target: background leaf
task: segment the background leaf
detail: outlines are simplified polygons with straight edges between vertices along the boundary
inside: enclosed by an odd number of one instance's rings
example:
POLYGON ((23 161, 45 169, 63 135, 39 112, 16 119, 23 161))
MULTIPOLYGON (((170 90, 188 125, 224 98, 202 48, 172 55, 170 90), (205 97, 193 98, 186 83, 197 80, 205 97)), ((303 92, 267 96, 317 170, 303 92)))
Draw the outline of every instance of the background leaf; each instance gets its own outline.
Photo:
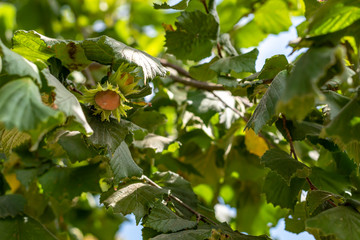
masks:
POLYGON ((218 24, 214 17, 210 14, 206 14, 200 11, 196 11, 192 12, 182 12, 180 16, 176 19, 178 20, 175 24, 177 28, 175 31, 166 31, 166 41, 165 45, 167 48, 167 52, 175 55, 178 59, 185 60, 191 60, 198 61, 202 59, 211 55, 211 51, 214 44, 213 41, 216 40, 218 32, 218 24))

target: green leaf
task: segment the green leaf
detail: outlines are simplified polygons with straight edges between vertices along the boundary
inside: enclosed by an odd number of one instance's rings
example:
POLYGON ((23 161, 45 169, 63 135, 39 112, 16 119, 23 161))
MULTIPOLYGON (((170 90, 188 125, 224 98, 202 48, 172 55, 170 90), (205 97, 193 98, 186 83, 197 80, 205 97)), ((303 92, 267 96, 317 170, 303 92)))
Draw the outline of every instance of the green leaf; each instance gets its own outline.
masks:
POLYGON ((345 105, 349 103, 351 99, 343 95, 337 93, 333 91, 324 91, 323 94, 325 95, 326 99, 324 102, 320 102, 320 104, 328 104, 328 105, 330 109, 330 119, 333 120, 343 108, 345 105))
POLYGON ((8 83, 0 89, 0 122, 3 122, 7 128, 13 128, 15 127, 22 131, 28 132, 35 143, 38 139, 38 138, 50 130, 64 121, 64 115, 59 111, 54 110, 42 103, 41 96, 38 88, 30 78, 24 78, 19 80, 10 82, 8 83))
POLYGON ((178 59, 185 60, 191 60, 198 61, 202 59, 211 55, 211 51, 218 34, 218 28, 219 26, 213 15, 204 13, 200 11, 195 11, 193 12, 182 12, 180 16, 176 19, 178 20, 175 24, 177 28, 176 31, 166 31, 166 41, 165 45, 167 48, 167 52, 175 55, 178 59))
POLYGON ((305 16, 307 19, 308 20, 313 16, 317 9, 318 10, 321 6, 321 2, 316 1, 312 0, 304 0, 305 6, 305 16))
POLYGON ((224 107, 223 103, 213 95, 209 92, 191 91, 192 92, 188 92, 188 98, 187 96, 188 103, 187 110, 195 114, 195 115, 200 117, 204 122, 207 125, 211 117, 218 112, 222 111, 224 107))
POLYGON ((197 205, 197 197, 193 191, 190 182, 189 182, 179 175, 175 173, 168 171, 166 172, 158 172, 154 173, 153 180, 154 181, 163 188, 166 189, 170 190, 171 194, 177 197, 187 204, 188 205, 195 209, 196 209, 197 205))
POLYGON ((357 134, 360 130, 360 95, 358 95, 346 104, 331 122, 327 125, 322 133, 322 136, 330 136, 334 138, 336 143, 341 143, 341 145, 345 145, 350 143, 353 141, 359 142, 360 138, 359 134, 357 134))
POLYGON ((13 218, 0 219, 0 226, 1 238, 5 240, 15 239, 20 240, 38 239, 45 240, 58 240, 49 230, 47 230, 44 226, 34 219, 30 217, 26 216, 17 216, 19 217, 13 218))
POLYGON ((64 112, 67 117, 74 116, 76 122, 80 123, 80 129, 83 134, 90 136, 93 132, 93 131, 87 121, 79 102, 75 96, 70 92, 47 70, 43 70, 42 73, 48 81, 49 86, 53 86, 56 96, 54 102, 59 109, 64 112))
POLYGON ((253 128, 257 134, 263 126, 275 115, 276 111, 276 105, 279 99, 279 97, 283 91, 285 87, 285 82, 288 75, 286 70, 279 73, 272 82, 270 86, 267 90, 263 97, 262 97, 253 114, 249 120, 245 128, 253 128))
POLYGON ((161 65, 159 60, 142 51, 132 48, 128 46, 123 43, 119 42, 112 38, 105 36, 101 36, 101 37, 89 39, 84 40, 81 44, 85 51, 86 57, 90 60, 98 62, 102 64, 110 65, 114 65, 115 70, 119 66, 124 62, 137 65, 141 67, 143 73, 144 79, 145 84, 146 80, 155 78, 157 76, 165 76, 167 72, 165 68, 161 65))
POLYGON ((285 56, 283 55, 275 55, 270 58, 266 59, 264 66, 262 68, 258 77, 258 79, 272 79, 276 77, 274 76, 277 76, 279 72, 285 69, 288 64, 288 62, 285 56))
POLYGON ((315 102, 315 97, 321 96, 320 90, 317 86, 318 82, 336 62, 337 60, 336 54, 337 55, 341 54, 341 50, 338 48, 320 47, 322 48, 310 48, 297 62, 286 82, 285 87, 281 99, 278 103, 277 108, 278 112, 285 112, 288 118, 295 118, 301 120, 309 113, 315 102))
POLYGON ((256 72, 255 68, 255 64, 259 51, 255 49, 247 53, 237 56, 225 58, 220 59, 211 65, 210 68, 211 69, 218 73, 223 73, 227 74, 233 71, 237 73, 248 72, 252 72, 250 73, 256 72))
POLYGON ((183 10, 187 8, 188 6, 188 4, 190 0, 182 0, 176 4, 169 6, 171 5, 169 5, 165 2, 161 4, 158 4, 154 3, 154 8, 157 9, 170 9, 183 10))
POLYGON ((81 70, 88 66, 91 62, 86 57, 83 49, 79 41, 66 40, 62 40, 50 38, 44 36, 34 31, 25 31, 21 30, 16 32, 13 38, 13 43, 14 51, 22 55, 30 60, 35 62, 39 60, 46 61, 51 57, 55 57, 61 60, 63 65, 70 70, 81 70))
POLYGON ((313 214, 317 208, 325 202, 329 200, 334 200, 335 204, 341 200, 343 203, 343 197, 340 196, 332 193, 330 192, 319 190, 313 190, 308 192, 306 200, 306 207, 309 214, 309 215, 313 215, 313 214))
MULTIPOLYGON (((13 46, 13 50, 27 59, 33 62, 46 62, 50 58, 56 54, 53 49, 47 47, 47 45, 45 42, 45 37, 41 35, 34 31, 16 31, 13 37, 12 42, 13 46)), ((52 42, 56 42, 59 40, 52 39, 52 42)))
POLYGON ((340 175, 339 173, 331 171, 327 171, 321 168, 316 167, 312 167, 310 176, 309 177, 312 182, 316 186, 320 189, 334 193, 338 194, 342 194, 345 192, 344 191, 348 190, 350 185, 351 185, 348 178, 349 176, 340 175))
POLYGON ((216 57, 215 57, 208 63, 201 64, 199 65, 191 66, 189 70, 190 76, 195 79, 202 81, 207 81, 209 82, 215 80, 217 76, 217 73, 214 71, 210 69, 211 64, 219 59, 216 57))
POLYGON ((256 11, 254 15, 254 20, 257 25, 266 33, 278 34, 279 33, 287 30, 292 25, 287 5, 284 1, 280 0, 269 0, 256 11))
POLYGON ((0 39, 0 87, 10 81, 25 77, 29 77, 41 87, 41 80, 36 65, 28 61, 18 54, 12 51, 5 46, 0 39))
POLYGON ((296 205, 293 212, 291 212, 291 214, 285 218, 285 226, 286 224, 285 230, 298 234, 304 231, 305 231, 305 221, 307 217, 306 214, 305 206, 305 202, 301 202, 297 204, 296 205))
POLYGON ((281 150, 277 149, 270 149, 263 155, 261 159, 261 163, 272 170, 280 175, 286 182, 289 186, 292 178, 296 176, 297 177, 303 178, 307 177, 310 173, 310 169, 305 165, 297 160, 293 159, 289 154, 281 150))
POLYGON ((299 192, 304 184, 306 180, 299 178, 292 178, 289 186, 284 178, 274 172, 269 172, 265 180, 263 188, 263 192, 265 193, 266 197, 268 203, 272 203, 275 207, 278 205, 283 208, 288 208, 292 209, 295 206, 299 192))
POLYGON ((0 220, 1 218, 10 217, 8 216, 14 217, 19 213, 24 211, 24 207, 26 202, 26 199, 21 195, 15 194, 12 194, 8 195, 0 196, 0 220))
POLYGON ((244 26, 243 26, 238 29, 233 33, 234 35, 236 46, 240 48, 246 48, 256 46, 269 35, 265 33, 264 33, 260 26, 257 25, 254 20, 251 20, 251 21, 244 26))
POLYGON ((140 135, 144 136, 147 132, 146 130, 138 126, 127 120, 121 119, 120 123, 116 120, 110 117, 110 121, 101 121, 101 118, 95 115, 92 115, 91 110, 85 109, 84 108, 84 112, 87 118, 87 120, 94 132, 92 136, 88 139, 94 144, 102 146, 109 146, 113 153, 123 140, 124 141, 126 136, 130 133, 134 134, 136 136, 140 135))
POLYGON ((315 13, 310 20, 310 21, 307 33, 308 35, 313 36, 321 35, 335 32, 343 29, 349 26, 359 19, 360 19, 360 1, 346 0, 341 1, 333 0, 329 0, 318 10, 315 13))
POLYGON ((162 199, 163 195, 167 194, 167 190, 157 188, 145 183, 132 183, 119 186, 119 190, 115 192, 112 191, 101 195, 101 202, 105 204, 106 207, 112 207, 115 214, 116 213, 121 213, 125 215, 133 212, 136 218, 137 225, 141 219, 148 213, 148 209, 150 208, 150 204, 158 200, 162 199))
MULTIPOLYGON (((317 123, 306 121, 295 121, 287 120, 286 122, 286 126, 289 131, 293 141, 296 141, 303 140, 307 137, 314 137, 319 135, 323 127, 323 125, 317 123)), ((288 137, 287 136, 287 131, 284 127, 283 121, 282 119, 278 119, 275 123, 277 128, 288 141, 289 141, 288 137)))
POLYGON ((72 133, 68 133, 61 136, 58 142, 66 152, 70 160, 74 163, 78 161, 82 161, 94 157, 98 154, 95 148, 86 142, 82 134, 78 133, 70 132, 72 133))
POLYGON ((340 240, 360 240, 360 213, 351 208, 343 206, 338 206, 325 211, 312 218, 308 219, 306 222, 306 229, 316 229, 320 230, 321 235, 324 236, 333 234, 340 240))
POLYGON ((197 222, 184 219, 178 216, 172 211, 170 209, 160 202, 156 202, 152 208, 151 207, 151 211, 144 224, 147 227, 153 228, 157 231, 165 233, 170 232, 176 232, 180 230, 194 228, 197 224, 197 222))
POLYGON ((122 181, 124 178, 139 177, 143 174, 143 170, 135 163, 132 157, 129 149, 126 143, 123 141, 115 151, 111 159, 110 160, 110 165, 113 172, 114 173, 115 181, 118 182, 122 181))
POLYGON ((158 75, 161 76, 165 76, 166 70, 157 59, 144 52, 130 47, 107 36, 103 36, 96 38, 92 38, 81 41, 63 40, 54 39, 46 37, 34 31, 17 31, 14 37, 14 50, 25 56, 30 56, 31 61, 33 58, 40 59, 44 61, 53 56, 61 60, 63 65, 64 65, 71 70, 79 70, 85 67, 94 61, 107 65, 113 65, 115 70, 124 62, 125 62, 137 65, 142 68, 145 84, 147 79, 152 79, 158 75))
POLYGON ((15 129, 8 130, 4 129, 1 136, 1 133, 0 136, 0 144, 2 147, 2 151, 9 157, 13 149, 30 139, 30 137, 27 133, 21 132, 18 129, 14 128, 15 129))
POLYGON ((151 240, 170 240, 168 239, 177 240, 182 240, 186 239, 187 240, 199 240, 210 239, 210 238, 212 234, 211 229, 198 229, 196 230, 188 230, 182 231, 175 233, 166 234, 162 234, 150 239, 151 240))
POLYGON ((44 193, 48 195, 53 197, 59 201, 64 198, 70 199, 70 200, 79 195, 83 192, 92 192, 96 193, 100 192, 99 182, 100 178, 100 169, 98 164, 97 164, 73 168, 65 167, 67 168, 53 168, 40 177, 39 176, 39 181, 42 186, 44 193))
POLYGON ((143 128, 147 129, 151 132, 153 132, 160 126, 165 124, 167 120, 165 115, 157 111, 151 111, 137 110, 130 118, 131 122, 143 128))

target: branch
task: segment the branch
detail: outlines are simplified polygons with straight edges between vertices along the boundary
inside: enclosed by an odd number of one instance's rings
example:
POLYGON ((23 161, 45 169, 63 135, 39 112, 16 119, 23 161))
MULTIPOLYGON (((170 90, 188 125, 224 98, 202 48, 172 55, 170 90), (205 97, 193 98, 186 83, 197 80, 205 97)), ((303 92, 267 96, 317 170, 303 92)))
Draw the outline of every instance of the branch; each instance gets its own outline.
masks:
POLYGON ((179 74, 189 78, 191 78, 191 77, 188 71, 187 71, 181 67, 177 65, 173 64, 169 62, 165 59, 160 59, 160 62, 163 66, 172 68, 172 69, 176 70, 179 74))
POLYGON ((190 86, 209 91, 220 90, 225 90, 224 86, 223 85, 210 83, 200 81, 190 78, 182 78, 178 76, 171 74, 170 73, 170 78, 176 82, 182 83, 182 84, 190 86))
MULTIPOLYGON (((196 215, 198 221, 201 220, 206 223, 209 223, 213 225, 218 225, 217 223, 205 216, 196 211, 189 206, 181 200, 175 196, 170 194, 169 197, 170 198, 177 202, 195 215, 196 215)), ((142 178, 148 182, 151 185, 157 188, 162 189, 162 187, 157 184, 149 178, 147 176, 143 175, 142 174, 142 178)))

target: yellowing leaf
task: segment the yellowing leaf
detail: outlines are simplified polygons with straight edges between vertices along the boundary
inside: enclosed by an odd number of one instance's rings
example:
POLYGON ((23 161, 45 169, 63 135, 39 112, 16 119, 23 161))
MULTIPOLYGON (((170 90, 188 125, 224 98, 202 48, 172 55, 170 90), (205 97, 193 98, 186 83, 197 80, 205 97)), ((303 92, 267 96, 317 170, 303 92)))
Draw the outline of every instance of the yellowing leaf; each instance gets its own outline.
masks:
POLYGON ((10 173, 12 174, 7 174, 6 173, 5 178, 10 187, 12 192, 15 193, 20 186, 21 184, 17 178, 16 179, 16 174, 14 173, 10 173))
POLYGON ((264 139, 256 135, 254 131, 251 129, 247 129, 245 132, 245 143, 247 150, 251 153, 256 155, 260 157, 269 149, 264 139))

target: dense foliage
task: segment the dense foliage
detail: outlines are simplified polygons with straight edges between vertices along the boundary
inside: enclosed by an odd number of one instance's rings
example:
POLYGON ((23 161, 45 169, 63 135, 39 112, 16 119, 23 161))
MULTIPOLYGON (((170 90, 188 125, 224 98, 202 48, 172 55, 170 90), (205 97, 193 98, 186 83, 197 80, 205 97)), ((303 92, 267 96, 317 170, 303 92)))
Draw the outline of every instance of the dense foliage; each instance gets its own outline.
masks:
POLYGON ((148 0, 9 0, 0 2, 0 239, 113 239, 126 214, 133 213, 142 228, 143 239, 221 239, 270 240, 269 231, 281 218, 285 218, 286 230, 296 233, 307 231, 317 239, 360 240, 360 93, 359 54, 360 0, 223 0, 186 0, 165 2, 148 0), (270 34, 277 34, 290 29, 292 16, 305 16, 305 20, 296 28, 299 38, 289 43, 294 51, 307 50, 290 63, 285 55, 276 55, 267 59, 260 72, 256 72, 255 65, 259 52, 255 47, 270 34), (236 216, 222 216, 224 223, 215 218, 214 206, 221 202, 236 209, 236 216))

